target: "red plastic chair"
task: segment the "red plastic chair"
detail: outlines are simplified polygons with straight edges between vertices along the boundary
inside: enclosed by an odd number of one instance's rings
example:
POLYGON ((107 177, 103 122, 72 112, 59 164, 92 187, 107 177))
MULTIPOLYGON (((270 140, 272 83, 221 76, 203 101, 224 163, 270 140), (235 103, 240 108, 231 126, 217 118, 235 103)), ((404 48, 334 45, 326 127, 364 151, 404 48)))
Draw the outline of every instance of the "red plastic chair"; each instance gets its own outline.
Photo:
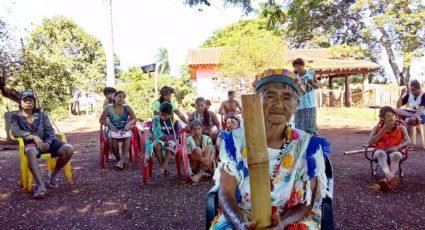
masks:
MULTIPOLYGON (((147 121, 142 124, 142 128, 140 141, 141 151, 141 168, 142 174, 141 179, 141 183, 145 185, 147 184, 148 176, 151 177, 153 173, 153 161, 154 157, 153 155, 146 163, 145 159, 146 155, 146 139, 148 132, 150 133, 149 129, 150 129, 152 125, 152 121, 147 121)), ((181 159, 183 161, 183 165, 184 181, 187 182, 190 180, 188 169, 189 169, 189 161, 186 152, 186 130, 183 128, 181 132, 181 139, 180 137, 181 142, 180 147, 175 156, 176 168, 177 174, 181 177, 180 163, 181 159)))
MULTIPOLYGON (((100 165, 103 169, 106 163, 110 162, 109 161, 109 155, 111 146, 110 141, 105 135, 105 129, 107 128, 102 125, 100 125, 100 165)), ((133 130, 133 136, 130 141, 129 157, 129 161, 132 162, 133 160, 133 152, 134 154, 134 161, 137 166, 139 159, 138 136, 138 130, 136 125, 134 125, 133 130)))
MULTIPOLYGON (((364 147, 365 158, 370 162, 371 174, 374 178, 377 174, 377 171, 379 167, 377 159, 373 158, 375 151, 376 151, 375 146, 367 145, 362 146, 364 147), (376 164, 376 166, 373 165, 376 164)), ((399 163, 399 176, 403 178, 404 172, 403 174, 402 166, 403 162, 407 160, 408 158, 408 148, 404 148, 399 151, 402 153, 402 158, 399 163)), ((400 126, 404 126, 404 122, 397 119, 396 124, 396 125, 400 126)), ((378 125, 383 125, 382 122, 379 122, 378 125)), ((390 159, 388 159, 388 164, 390 164, 390 159)))

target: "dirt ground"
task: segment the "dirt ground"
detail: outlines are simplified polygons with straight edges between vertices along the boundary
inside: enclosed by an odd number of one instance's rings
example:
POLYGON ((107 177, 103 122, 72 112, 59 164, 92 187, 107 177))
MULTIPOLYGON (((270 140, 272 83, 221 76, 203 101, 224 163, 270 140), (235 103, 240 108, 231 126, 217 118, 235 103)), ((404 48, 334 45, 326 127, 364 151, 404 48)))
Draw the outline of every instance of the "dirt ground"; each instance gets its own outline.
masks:
MULTIPOLYGON (((98 162, 98 124, 94 117, 81 117, 80 121, 62 122, 57 125, 68 135, 68 142, 74 144, 76 151, 72 161, 74 183, 71 187, 67 185, 64 176, 60 177, 61 188, 49 190, 46 198, 42 200, 33 200, 30 193, 23 193, 19 185, 19 155, 17 151, 0 151, 0 229, 170 229, 205 229, 205 202, 206 194, 213 184, 210 178, 198 184, 186 184, 176 175, 174 161, 170 162, 170 175, 166 178, 158 176, 156 170, 153 177, 145 187, 140 184, 140 167, 132 164, 123 171, 115 171, 112 164, 101 170, 98 162)), ((370 190, 367 186, 376 180, 370 174, 369 164, 362 153, 344 156, 343 151, 360 149, 368 136, 367 130, 373 123, 319 116, 320 134, 329 138, 333 144, 332 157, 335 178, 334 187, 334 212, 337 229, 423 229, 421 223, 425 222, 425 170, 423 166, 425 162, 424 151, 418 147, 409 153, 409 159, 403 164, 404 176, 399 187, 389 193, 370 190)), ((382 173, 378 173, 378 178, 382 177, 382 173)))

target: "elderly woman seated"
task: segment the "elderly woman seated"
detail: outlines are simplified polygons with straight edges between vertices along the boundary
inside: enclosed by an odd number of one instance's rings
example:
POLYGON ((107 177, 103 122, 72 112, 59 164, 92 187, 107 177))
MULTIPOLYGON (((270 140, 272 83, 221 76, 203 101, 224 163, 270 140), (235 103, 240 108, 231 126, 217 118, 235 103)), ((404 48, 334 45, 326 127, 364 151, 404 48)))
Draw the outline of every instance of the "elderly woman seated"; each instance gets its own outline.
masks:
POLYGON ((136 121, 137 121, 133 110, 130 106, 125 104, 126 94, 122 91, 117 91, 114 95, 114 100, 113 104, 107 105, 104 109, 99 120, 100 123, 108 127, 108 131, 107 135, 111 140, 111 150, 118 162, 117 161, 116 167, 120 170, 122 170, 127 160, 130 146, 130 139, 133 135, 131 130, 136 121), (122 142, 122 146, 121 157, 119 151, 119 142, 122 142), (129 122, 129 116, 131 119, 129 122))
MULTIPOLYGON (((273 213, 272 223, 279 229, 320 229, 321 219, 321 206, 322 198, 328 195, 324 156, 329 153, 330 143, 324 138, 308 134, 303 131, 291 128, 288 123, 298 104, 300 95, 295 76, 290 71, 273 69, 265 72, 257 77, 255 91, 261 95, 266 133, 265 138, 267 142, 270 169, 269 167, 271 186, 270 190, 273 213)), ((220 149, 220 163, 216 170, 214 178, 219 189, 219 200, 223 211, 212 229, 255 229, 256 223, 250 219, 251 207, 251 201, 249 173, 247 165, 246 145, 245 140, 244 127, 228 132, 223 132, 224 141, 220 149)))
POLYGON ((204 172, 210 172, 212 175, 214 172, 214 163, 215 157, 213 145, 211 138, 209 136, 202 134, 202 122, 195 119, 190 122, 190 128, 193 135, 187 138, 187 152, 189 160, 190 167, 193 174, 191 177, 192 181, 196 183, 202 179, 204 172))

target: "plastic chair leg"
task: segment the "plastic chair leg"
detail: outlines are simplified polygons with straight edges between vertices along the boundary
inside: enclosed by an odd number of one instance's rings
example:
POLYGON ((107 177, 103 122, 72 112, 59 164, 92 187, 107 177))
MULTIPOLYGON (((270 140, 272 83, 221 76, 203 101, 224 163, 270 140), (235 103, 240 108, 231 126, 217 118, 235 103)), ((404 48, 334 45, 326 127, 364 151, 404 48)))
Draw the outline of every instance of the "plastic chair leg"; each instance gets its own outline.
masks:
POLYGON ((106 141, 105 143, 103 155, 104 159, 104 162, 109 163, 109 155, 111 152, 111 146, 109 141, 106 141))
POLYGON ((420 132, 422 143, 422 147, 425 148, 425 127, 424 127, 425 125, 421 124, 422 125, 419 125, 420 132))
POLYGON ((27 166, 27 162, 26 158, 25 160, 21 158, 20 172, 21 186, 25 192, 27 188, 27 170, 28 164, 27 166))
POLYGON ((68 161, 68 162, 64 167, 65 174, 67 179, 68 184, 72 184, 73 183, 72 170, 70 161, 68 161))
POLYGON ((32 177, 33 177, 31 172, 30 171, 28 167, 27 170, 27 181, 26 179, 27 183, 27 187, 26 191, 31 191, 32 189, 32 177))
POLYGON ((147 170, 148 166, 145 163, 144 155, 142 155, 141 169, 142 173, 141 178, 141 183, 145 185, 147 184, 147 172, 148 168, 147 170))
POLYGON ((182 156, 183 164, 184 181, 187 183, 190 181, 189 170, 189 161, 188 156, 185 151, 182 156))
POLYGON ((153 156, 150 160, 149 158, 149 166, 148 164, 149 170, 149 176, 150 178, 153 174, 153 156))
POLYGON ((134 160, 135 164, 137 165, 139 162, 138 146, 137 142, 134 142, 133 144, 134 160))
POLYGON ((101 143, 100 145, 99 152, 99 163, 101 168, 104 168, 105 161, 104 154, 105 148, 104 144, 101 143))
POLYGON ((181 151, 178 151, 176 155, 175 154, 176 169, 178 176, 181 176, 180 163, 180 159, 181 151))
POLYGON ((413 126, 412 128, 411 126, 412 131, 411 135, 410 139, 411 137, 411 141, 412 145, 414 145, 415 147, 416 143, 416 131, 417 127, 413 126))

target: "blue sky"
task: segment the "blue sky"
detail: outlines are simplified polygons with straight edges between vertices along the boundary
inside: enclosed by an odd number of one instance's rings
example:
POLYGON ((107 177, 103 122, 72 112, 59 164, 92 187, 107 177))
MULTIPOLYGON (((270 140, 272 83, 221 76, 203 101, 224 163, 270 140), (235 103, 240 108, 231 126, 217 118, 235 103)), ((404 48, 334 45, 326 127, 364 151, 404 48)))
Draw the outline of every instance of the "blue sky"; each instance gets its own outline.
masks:
MULTIPOLYGON (((241 19, 243 14, 240 8, 224 7, 220 0, 213 1, 214 5, 210 7, 190 7, 183 5, 182 0, 113 0, 114 50, 120 56, 122 70, 126 70, 128 67, 144 65, 154 62, 154 58, 160 47, 166 47, 169 52, 172 74, 177 75, 181 65, 185 63, 188 50, 200 46, 216 30, 231 24, 241 19)), ((109 38, 109 14, 108 1, 101 0, 0 0, 0 14, 6 21, 17 29, 19 36, 25 37, 34 27, 42 22, 43 18, 58 15, 62 15, 72 19, 85 29, 89 33, 97 37, 106 45, 109 38)))

